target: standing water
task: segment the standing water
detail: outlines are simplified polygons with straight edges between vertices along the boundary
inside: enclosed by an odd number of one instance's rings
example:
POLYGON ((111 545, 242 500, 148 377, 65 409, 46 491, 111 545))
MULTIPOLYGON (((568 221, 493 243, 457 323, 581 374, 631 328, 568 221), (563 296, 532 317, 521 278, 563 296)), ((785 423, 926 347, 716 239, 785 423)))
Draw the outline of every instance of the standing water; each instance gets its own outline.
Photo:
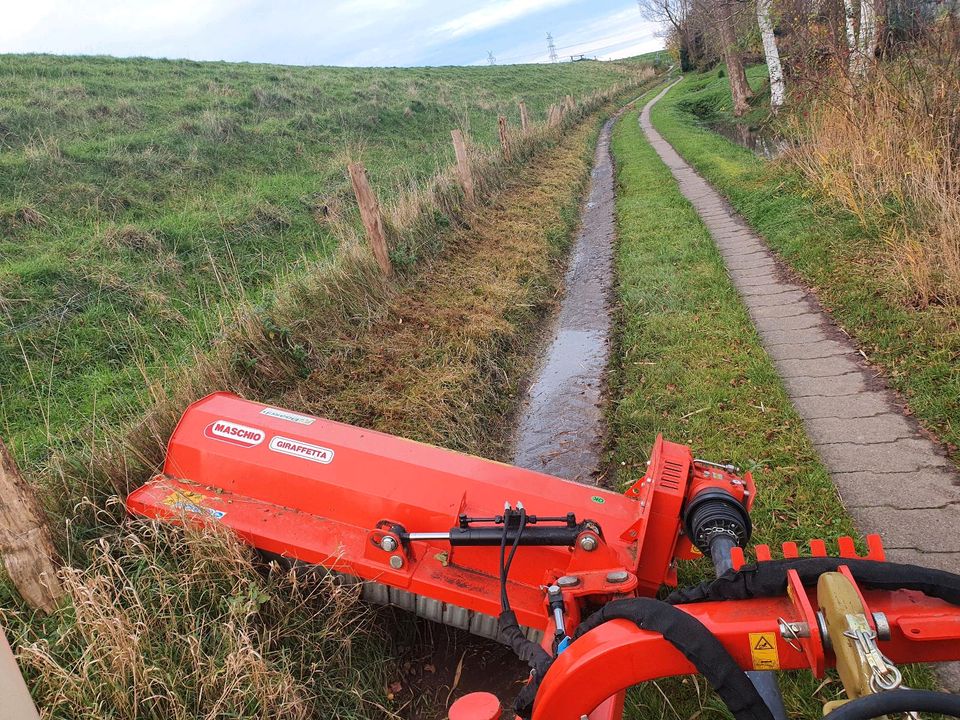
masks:
POLYGON ((602 397, 609 355, 611 323, 609 301, 612 284, 614 224, 614 181, 610 145, 611 128, 620 112, 604 124, 597 143, 588 199, 581 217, 582 225, 575 242, 565 280, 565 294, 549 333, 549 345, 544 359, 525 397, 518 426, 514 436, 515 453, 513 463, 518 466, 572 480, 592 482, 599 468, 605 430, 602 397))
POLYGON ((790 148, 790 142, 767 128, 758 128, 745 123, 715 122, 708 125, 709 129, 735 143, 750 150, 756 154, 767 159, 774 159, 790 148))

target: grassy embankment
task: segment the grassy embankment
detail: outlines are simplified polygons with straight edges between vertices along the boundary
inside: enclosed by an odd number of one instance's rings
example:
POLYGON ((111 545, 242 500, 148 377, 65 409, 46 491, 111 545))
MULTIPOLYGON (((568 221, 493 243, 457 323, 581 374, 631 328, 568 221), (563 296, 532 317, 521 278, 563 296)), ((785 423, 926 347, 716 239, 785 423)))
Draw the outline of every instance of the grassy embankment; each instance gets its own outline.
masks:
MULTIPOLYGON (((776 546, 785 541, 854 534, 854 528, 812 446, 728 276, 720 256, 707 231, 638 127, 636 111, 623 117, 614 134, 613 150, 617 163, 618 291, 621 313, 612 380, 615 404, 611 412, 612 459, 618 484, 629 484, 644 471, 643 462, 657 433, 692 446, 700 457, 732 462, 754 473, 759 493, 753 513, 756 541, 776 546)), ((633 716, 689 718, 700 711, 724 715, 720 701, 707 690, 702 678, 658 683, 661 692, 650 687, 629 696, 633 716)), ((817 717, 823 701, 835 698, 842 689, 836 681, 820 685, 807 672, 781 675, 788 712, 797 716, 817 717)), ((701 561, 681 569, 681 583, 691 583, 713 575, 711 566, 701 561)), ((910 681, 923 684, 925 675, 916 673, 910 681)))
MULTIPOLYGON (((185 402, 215 387, 462 449, 498 456, 501 427, 494 420, 506 416, 527 361, 538 319, 555 297, 582 189, 589 173, 591 150, 601 116, 614 106, 597 98, 569 114, 560 129, 538 128, 516 145, 513 165, 491 156, 475 156, 482 206, 466 209, 446 171, 387 207, 394 256, 422 259, 415 267, 406 262, 394 282, 379 278, 368 252, 343 224, 335 228, 342 238, 336 254, 291 277, 266 307, 250 307, 236 316, 236 327, 186 368, 173 368, 153 387, 154 400, 141 423, 111 442, 121 452, 96 452, 87 467, 64 466, 66 486, 87 483, 98 498, 142 479, 162 454, 166 434, 185 402)), ((287 717, 377 717, 400 709, 383 691, 398 671, 383 624, 357 606, 353 592, 272 572, 267 575, 246 550, 226 538, 188 535, 121 518, 123 514, 85 502, 73 515, 70 536, 83 541, 70 546, 76 568, 65 572, 71 603, 47 620, 18 609, 13 597, 4 597, 3 623, 12 630, 37 700, 63 717, 287 717), (130 687, 150 688, 131 700, 130 687)))
MULTIPOLYGON (((812 289, 840 326, 855 339, 872 364, 882 371, 888 383, 901 393, 913 414, 948 445, 956 460, 960 437, 960 311, 956 303, 916 303, 916 289, 899 269, 906 240, 890 240, 903 230, 902 211, 856 213, 824 193, 822 186, 809 183, 789 157, 768 163, 701 126, 703 120, 729 119, 729 92, 726 80, 714 72, 686 77, 652 112, 653 123, 678 152, 715 186, 812 289)), ((765 66, 750 69, 750 79, 756 88, 765 76, 765 66)), ((916 228, 915 241, 922 241, 927 223, 906 224, 906 229, 916 228)), ((852 178, 833 175, 833 182, 844 187, 855 183, 852 178)), ((864 143, 882 140, 866 137, 864 143)))
MULTIPOLYGON (((479 68, 355 69, 38 56, 4 56, 0 62, 0 433, 26 468, 44 463, 59 445, 82 443, 143 407, 143 380, 219 335, 237 302, 267 303, 285 278, 332 254, 337 244, 335 226, 342 221, 356 225, 354 204, 344 169, 347 158, 361 158, 385 201, 425 180, 452 160, 449 130, 462 126, 481 150, 497 144, 496 115, 505 114, 515 128, 519 123, 517 101, 524 99, 534 120, 543 121, 547 106, 570 94, 578 98, 636 77, 641 67, 621 62, 479 68)), ((397 263, 412 262, 398 247, 397 263)))

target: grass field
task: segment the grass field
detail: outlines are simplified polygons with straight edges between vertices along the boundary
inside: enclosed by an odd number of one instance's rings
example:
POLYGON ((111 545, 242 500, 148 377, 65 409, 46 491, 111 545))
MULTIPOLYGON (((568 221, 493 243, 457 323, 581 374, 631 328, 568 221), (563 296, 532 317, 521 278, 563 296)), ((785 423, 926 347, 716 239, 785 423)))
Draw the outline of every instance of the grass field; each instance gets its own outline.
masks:
POLYGON ((43 463, 55 446, 88 441, 95 428, 138 413, 145 379, 218 336, 237 301, 258 302, 309 262, 329 255, 337 243, 330 226, 342 220, 354 223, 353 202, 343 167, 349 157, 364 160, 374 185, 387 200, 451 162, 450 129, 461 126, 481 148, 495 144, 498 113, 519 124, 517 101, 524 99, 534 120, 542 121, 547 107, 567 94, 579 97, 635 77, 643 68, 631 63, 595 63, 471 68, 368 69, 312 68, 136 59, 1 56, 0 71, 0 433, 27 467, 43 463))
MULTIPOLYGON (((643 474, 646 455, 657 433, 692 446, 700 457, 735 464, 754 473, 759 496, 752 512, 755 529, 754 542, 771 544, 856 533, 832 482, 820 462, 733 285, 710 235, 639 128, 635 111, 624 116, 614 132, 613 151, 617 163, 618 295, 621 316, 611 383, 615 401, 611 411, 612 463, 618 485, 627 485, 643 474)), ((689 718, 698 715, 727 716, 721 702, 707 690, 701 677, 662 683, 630 694, 633 717, 689 718)), ((824 701, 836 698, 843 688, 836 682, 821 684, 805 672, 781 675, 787 709, 794 716, 817 717, 824 701)), ((681 568, 681 585, 712 577, 713 568, 701 561, 681 568)), ((924 671, 912 671, 911 683, 930 682, 924 671)))
MULTIPOLYGON (((139 410, 143 421, 116 430, 109 444, 90 455, 68 456, 50 480, 68 521, 61 542, 70 565, 63 573, 69 597, 63 609, 48 618, 30 613, 5 584, 0 586, 0 614, 39 704, 63 718, 110 717, 178 718, 263 717, 367 719, 443 709, 456 665, 436 670, 447 675, 429 691, 418 691, 406 672, 399 676, 394 623, 358 605, 355 592, 325 582, 268 569, 248 548, 216 532, 187 533, 126 518, 113 493, 123 493, 123 481, 141 482, 163 452, 166 434, 185 402, 215 387, 451 447, 499 457, 519 383, 536 350, 535 336, 544 312, 556 298, 599 123, 617 104, 598 100, 570 112, 560 128, 537 131, 516 147, 513 163, 476 156, 483 193, 476 208, 452 204, 432 172, 445 151, 440 149, 424 177, 440 191, 413 190, 413 198, 426 203, 387 217, 407 217, 421 243, 392 245, 403 253, 430 246, 418 264, 387 282, 370 270, 374 265, 363 245, 351 240, 317 263, 303 251, 304 272, 283 271, 282 284, 269 275, 247 294, 263 293, 262 308, 249 304, 237 328, 219 335, 221 299, 197 311, 215 339, 211 350, 189 355, 185 367, 161 368, 166 357, 158 353, 149 404, 139 410), (121 481, 104 475, 119 447, 121 481), (130 687, 144 688, 144 695, 131 696, 130 687), (390 688, 399 682, 405 690, 397 696, 390 688)), ((195 329, 185 325, 175 338, 186 347, 195 329)), ((308 232, 321 238, 326 227, 318 222, 308 232)), ((273 238, 285 242, 295 223, 273 238)), ((410 228, 397 228, 394 237, 403 240, 410 228)), ((53 525, 64 527, 58 512, 53 525)))
MULTIPOLYGON (((889 385, 901 392, 915 416, 944 441, 957 461, 960 436, 960 317, 955 307, 936 305, 919 308, 904 300, 902 288, 891 279, 884 256, 890 249, 882 240, 879 228, 864 227, 852 214, 822 198, 806 184, 788 158, 769 163, 703 127, 702 121, 728 117, 729 106, 728 82, 715 71, 701 75, 690 75, 654 108, 651 118, 660 132, 694 168, 712 183, 818 295, 820 300, 844 330, 854 337, 872 364, 882 371, 889 385)), ((765 76, 766 68, 760 65, 749 70, 749 77, 756 88, 765 76)), ((762 106, 753 113, 755 121, 763 114, 762 106)))

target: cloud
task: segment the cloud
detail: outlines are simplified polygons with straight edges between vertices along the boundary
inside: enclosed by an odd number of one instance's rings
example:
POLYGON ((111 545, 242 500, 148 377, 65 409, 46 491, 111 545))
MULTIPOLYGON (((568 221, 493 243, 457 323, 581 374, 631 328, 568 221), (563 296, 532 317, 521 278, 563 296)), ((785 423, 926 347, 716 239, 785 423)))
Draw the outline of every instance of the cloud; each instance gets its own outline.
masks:
MULTIPOLYGON (((563 61, 570 56, 582 54, 604 60, 628 57, 661 48, 664 43, 655 36, 659 24, 646 21, 634 6, 623 9, 618 9, 585 22, 572 22, 552 33, 559 56, 563 61)), ((530 62, 538 63, 550 61, 544 39, 504 48, 496 54, 499 63, 530 62)), ((481 64, 487 61, 484 57, 473 64, 481 64)))
POLYGON ((435 27, 433 33, 439 35, 443 35, 450 39, 474 34, 497 27, 534 13, 569 4, 575 0, 498 0, 476 10, 464 14, 435 27))
POLYGON ((525 0, 377 0, 0 0, 5 6, 4 22, 0 22, 0 52, 47 52, 69 54, 100 54, 299 64, 370 65, 441 65, 473 61, 486 63, 486 52, 492 49, 500 63, 547 61, 544 30, 551 29, 562 58, 570 53, 611 54, 611 34, 623 45, 633 45, 648 33, 635 25, 641 19, 633 1, 623 0, 525 0))

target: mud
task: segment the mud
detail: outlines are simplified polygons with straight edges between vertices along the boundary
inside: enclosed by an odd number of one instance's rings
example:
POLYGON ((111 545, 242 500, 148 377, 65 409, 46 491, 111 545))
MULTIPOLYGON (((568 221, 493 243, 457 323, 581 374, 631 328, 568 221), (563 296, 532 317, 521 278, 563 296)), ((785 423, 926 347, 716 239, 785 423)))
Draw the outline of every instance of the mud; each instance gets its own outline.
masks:
POLYGON ((581 216, 581 226, 572 249, 570 263, 565 278, 565 292, 559 311, 551 322, 544 357, 523 400, 518 423, 513 439, 515 465, 575 481, 594 482, 598 471, 605 433, 603 402, 605 387, 604 379, 609 357, 611 325, 610 302, 613 277, 614 207, 615 200, 613 164, 610 151, 611 128, 621 113, 617 113, 602 128, 596 148, 588 198, 581 216))

